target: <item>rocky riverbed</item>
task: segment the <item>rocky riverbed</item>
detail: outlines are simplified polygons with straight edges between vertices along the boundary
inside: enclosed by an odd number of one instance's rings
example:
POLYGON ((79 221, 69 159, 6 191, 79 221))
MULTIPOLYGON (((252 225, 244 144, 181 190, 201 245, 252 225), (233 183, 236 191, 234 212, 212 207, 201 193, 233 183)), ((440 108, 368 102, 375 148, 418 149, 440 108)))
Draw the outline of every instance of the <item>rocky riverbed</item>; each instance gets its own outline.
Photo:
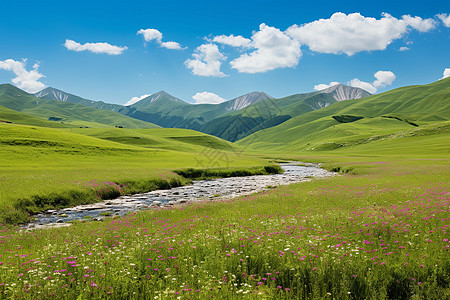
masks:
POLYGON ((28 228, 39 228, 53 226, 68 226, 67 221, 91 219, 97 221, 101 221, 107 216, 123 216, 130 212, 155 207, 162 207, 175 205, 203 200, 217 200, 235 197, 265 190, 271 187, 305 181, 315 178, 329 177, 335 174, 320 168, 317 164, 300 164, 297 162, 279 164, 285 171, 281 174, 248 176, 195 181, 192 185, 178 187, 166 190, 158 190, 146 193, 132 195, 122 196, 118 198, 88 205, 84 205, 58 210, 50 210, 36 216, 36 221, 28 225, 28 228))

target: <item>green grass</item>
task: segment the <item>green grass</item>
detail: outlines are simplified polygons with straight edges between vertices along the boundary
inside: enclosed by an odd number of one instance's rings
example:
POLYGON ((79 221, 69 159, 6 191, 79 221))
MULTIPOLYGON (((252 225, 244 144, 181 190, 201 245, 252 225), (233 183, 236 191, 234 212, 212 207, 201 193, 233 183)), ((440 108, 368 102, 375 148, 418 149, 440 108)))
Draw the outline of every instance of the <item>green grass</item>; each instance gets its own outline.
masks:
POLYGON ((0 218, 6 223, 19 223, 28 220, 24 210, 32 213, 51 208, 58 208, 95 202, 104 199, 114 198, 122 194, 138 193, 183 184, 188 181, 171 171, 181 168, 239 167, 244 168, 267 165, 267 160, 244 154, 240 148, 214 137, 190 130, 176 129, 145 129, 137 130, 113 128, 57 129, 1 123, 0 128, 0 168, 3 172, 0 176, 0 218), (173 139, 178 137, 189 137, 189 139, 173 139))
POLYGON ((213 298, 322 299, 443 299, 450 297, 450 263, 448 235, 448 189, 449 159, 432 160, 398 159, 383 154, 367 159, 348 161, 344 156, 333 160, 343 168, 352 166, 358 174, 342 176, 276 188, 265 192, 232 200, 200 203, 168 209, 155 209, 121 218, 108 219, 104 222, 74 222, 73 227, 24 232, 4 231, 0 246, 0 291, 8 298, 32 299, 53 297, 57 298, 168 299, 184 298, 197 299, 213 298))
POLYGON ((0 106, 0 120, 2 121, 25 125, 29 125, 45 127, 60 128, 69 127, 73 127, 67 124, 63 124, 59 122, 54 122, 46 120, 15 111, 2 106, 0 106))
POLYGON ((141 147, 150 148, 187 151, 196 152, 205 147, 229 151, 237 151, 239 147, 235 146, 231 143, 209 135, 192 130, 171 128, 145 129, 136 129, 96 128, 69 129, 68 131, 119 143, 141 147))

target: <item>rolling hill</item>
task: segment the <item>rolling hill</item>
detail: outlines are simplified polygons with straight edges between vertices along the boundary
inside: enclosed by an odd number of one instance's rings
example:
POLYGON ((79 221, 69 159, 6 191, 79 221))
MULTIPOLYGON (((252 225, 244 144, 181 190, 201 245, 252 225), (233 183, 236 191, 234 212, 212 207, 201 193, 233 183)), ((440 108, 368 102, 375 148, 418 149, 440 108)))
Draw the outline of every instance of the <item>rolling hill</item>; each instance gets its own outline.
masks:
POLYGON ((259 131, 239 141, 238 144, 271 151, 328 150, 369 142, 394 136, 399 137, 394 133, 416 131, 426 125, 431 126, 450 120, 450 77, 427 85, 407 86, 361 99, 337 102, 324 108, 299 115, 277 126, 259 131))
MULTIPOLYGON (((134 119, 112 111, 100 109, 79 104, 38 98, 9 84, 2 84, 0 87, 0 105, 15 111, 23 113, 61 124, 61 122, 78 126, 97 127, 120 126, 128 128, 154 128, 159 127, 154 124, 134 119)), ((56 125, 53 127, 60 127, 60 125, 56 125)))

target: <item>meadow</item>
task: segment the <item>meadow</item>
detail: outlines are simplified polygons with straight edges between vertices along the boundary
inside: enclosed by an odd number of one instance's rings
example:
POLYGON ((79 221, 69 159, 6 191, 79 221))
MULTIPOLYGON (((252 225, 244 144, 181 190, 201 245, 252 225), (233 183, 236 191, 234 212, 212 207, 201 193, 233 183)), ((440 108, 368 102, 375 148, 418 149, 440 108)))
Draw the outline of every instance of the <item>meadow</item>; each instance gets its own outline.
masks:
POLYGON ((193 168, 201 169, 206 167, 227 168, 231 172, 240 170, 265 173, 264 167, 272 164, 257 155, 244 154, 241 148, 230 143, 211 136, 190 130, 178 129, 130 129, 108 128, 83 128, 59 129, 0 123, 0 222, 6 224, 15 224, 27 222, 31 214, 48 209, 60 208, 96 202, 117 197, 124 194, 138 193, 185 184, 190 180, 175 174, 174 169, 193 168))
POLYGON ((324 167, 346 174, 335 177, 271 189, 265 192, 225 201, 212 201, 168 208, 152 209, 123 217, 108 218, 103 222, 83 221, 66 228, 27 231, 3 227, 0 239, 0 290, 4 298, 34 299, 49 298, 82 299, 94 298, 129 299, 233 299, 237 298, 290 299, 444 299, 450 298, 449 184, 448 132, 437 135, 420 135, 374 142, 326 152, 306 152, 299 154, 273 154, 268 157, 324 162, 324 167))

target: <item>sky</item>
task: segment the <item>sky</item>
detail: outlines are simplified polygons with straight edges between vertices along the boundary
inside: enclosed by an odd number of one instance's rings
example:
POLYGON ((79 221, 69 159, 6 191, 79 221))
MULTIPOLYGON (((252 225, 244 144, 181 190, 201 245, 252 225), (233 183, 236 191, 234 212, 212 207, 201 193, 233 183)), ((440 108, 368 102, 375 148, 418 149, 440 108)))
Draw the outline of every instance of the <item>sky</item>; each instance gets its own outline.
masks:
POLYGON ((306 93, 339 83, 360 87, 372 93, 378 93, 401 86, 430 83, 450 75, 450 7, 447 1, 326 1, 322 0, 308 1, 267 0, 247 1, 175 1, 171 0, 159 1, 112 0, 108 1, 30 1, 2 0, 2 11, 0 21, 0 83, 11 83, 31 94, 49 86, 89 99, 119 104, 132 103, 146 96, 163 90, 187 102, 196 103, 218 103, 254 91, 261 91, 278 98, 298 93, 306 93))

